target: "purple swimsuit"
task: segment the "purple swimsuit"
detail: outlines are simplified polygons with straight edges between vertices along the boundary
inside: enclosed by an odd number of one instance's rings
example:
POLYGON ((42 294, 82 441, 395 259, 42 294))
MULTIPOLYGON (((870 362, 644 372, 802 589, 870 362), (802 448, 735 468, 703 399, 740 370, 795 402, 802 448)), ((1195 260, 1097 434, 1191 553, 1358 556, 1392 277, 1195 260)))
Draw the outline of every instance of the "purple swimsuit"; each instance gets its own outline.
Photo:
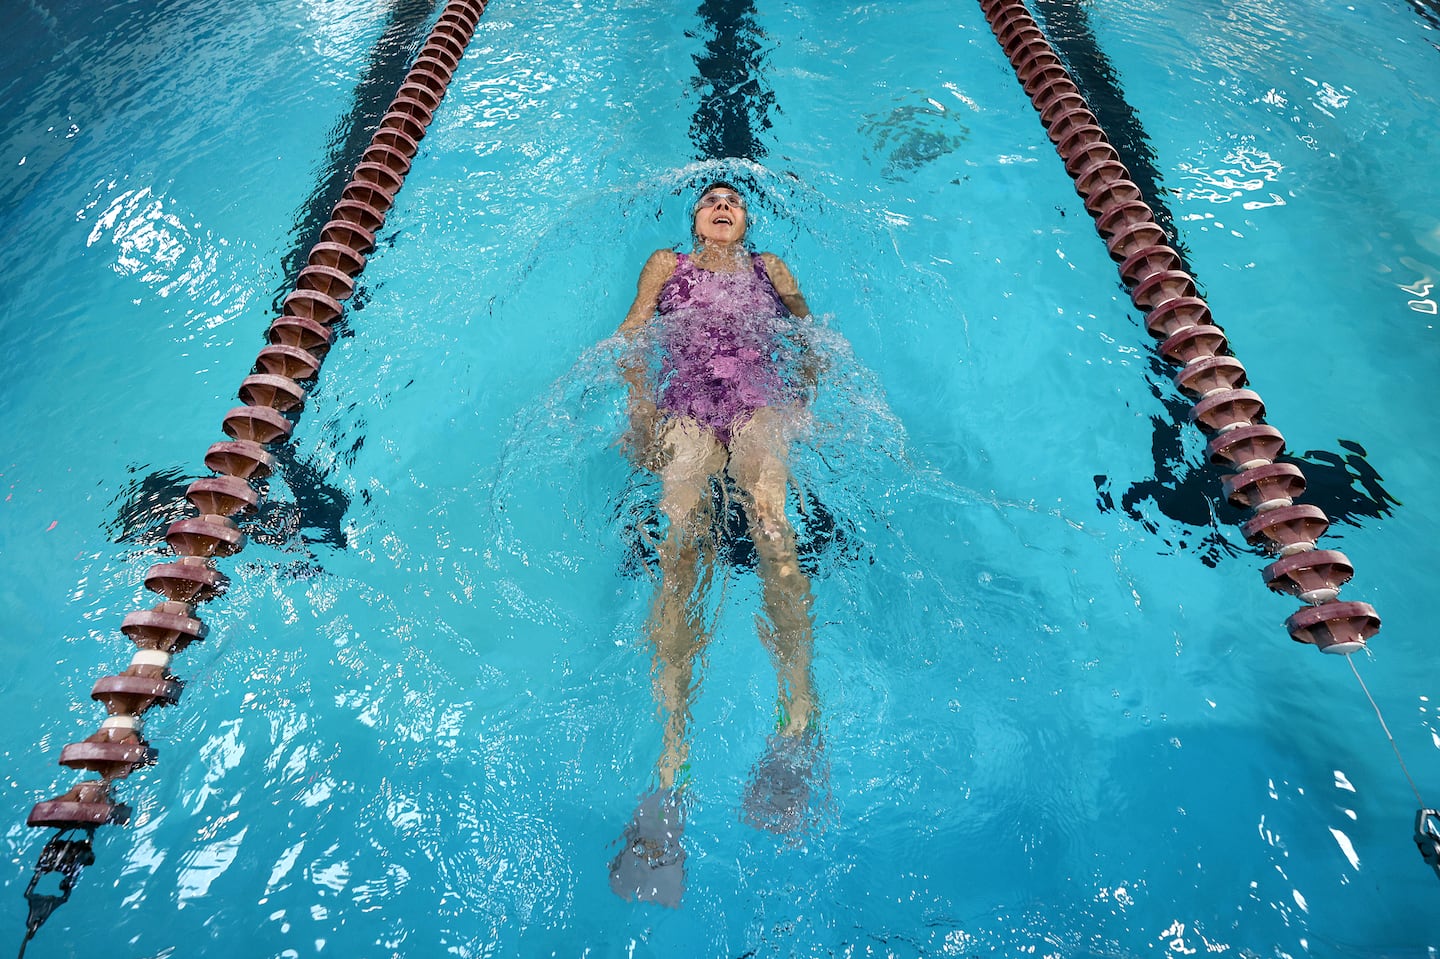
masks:
POLYGON ((801 395, 788 374, 796 348, 790 315, 772 284, 759 254, 752 257, 752 270, 729 273, 702 270, 684 253, 677 255, 677 266, 659 294, 660 407, 664 413, 693 418, 728 445, 735 430, 759 408, 797 401, 801 395))

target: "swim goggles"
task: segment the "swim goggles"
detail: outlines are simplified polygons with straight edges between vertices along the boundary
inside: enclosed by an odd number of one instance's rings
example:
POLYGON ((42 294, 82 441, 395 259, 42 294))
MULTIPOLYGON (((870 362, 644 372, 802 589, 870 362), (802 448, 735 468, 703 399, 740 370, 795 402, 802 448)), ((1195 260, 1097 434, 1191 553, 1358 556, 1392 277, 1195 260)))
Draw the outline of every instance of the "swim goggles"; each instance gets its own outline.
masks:
POLYGON ((708 208, 719 205, 723 200, 728 206, 746 209, 745 200, 737 194, 726 192, 711 192, 702 197, 696 204, 695 209, 708 208))

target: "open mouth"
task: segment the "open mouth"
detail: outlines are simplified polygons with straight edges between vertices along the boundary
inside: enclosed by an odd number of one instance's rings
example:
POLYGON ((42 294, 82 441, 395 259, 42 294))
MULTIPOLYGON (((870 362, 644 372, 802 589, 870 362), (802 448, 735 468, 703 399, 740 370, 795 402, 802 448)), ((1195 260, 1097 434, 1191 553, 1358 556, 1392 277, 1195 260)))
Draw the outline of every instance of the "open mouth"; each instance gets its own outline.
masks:
POLYGON ((720 215, 712 218, 712 223, 716 224, 733 225, 733 220, 729 217, 724 215, 720 215))

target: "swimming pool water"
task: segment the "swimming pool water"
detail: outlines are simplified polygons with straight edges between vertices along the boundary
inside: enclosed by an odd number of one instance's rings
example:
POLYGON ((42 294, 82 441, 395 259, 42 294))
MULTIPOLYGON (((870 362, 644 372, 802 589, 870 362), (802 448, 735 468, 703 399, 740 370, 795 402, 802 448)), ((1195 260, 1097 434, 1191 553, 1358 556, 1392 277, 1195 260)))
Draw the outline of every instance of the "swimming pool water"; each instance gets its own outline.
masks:
MULTIPOLYGON (((185 696, 146 724, 160 762, 120 785, 134 822, 97 833, 96 860, 27 954, 468 956, 1433 955, 1440 944, 1436 881, 1409 841, 1416 801, 1348 667, 1289 641, 1281 624, 1296 604, 1268 594, 1193 429, 1174 425, 1178 399, 1067 176, 975 5, 704 4, 493 5, 486 13, 387 224, 244 552, 223 563, 230 591, 202 610, 211 637, 175 659, 185 696), (753 630, 759 588, 743 565, 726 572, 694 718, 686 900, 678 912, 619 901, 605 871, 659 746, 642 626, 653 587, 632 547, 655 491, 613 449, 621 420, 611 337, 649 251, 684 241, 692 189, 718 171, 754 183, 757 245, 783 255, 827 327, 836 366, 818 401, 823 427, 795 464, 798 481, 835 519, 816 538, 817 673, 832 800, 819 827, 787 841, 741 823, 739 798, 773 724, 773 673, 753 630), (735 39, 755 83, 727 100, 724 48, 735 39), (706 159, 725 144, 746 146, 751 162, 706 159)), ((257 348, 293 261, 354 160, 343 149, 393 91, 383 83, 428 28, 424 3, 173 3, 27 3, 0 58, 6 234, 0 595, 10 654, 5 913, 19 943, 25 885, 45 834, 22 825, 29 807, 77 781, 53 759, 100 721, 88 688, 130 658, 118 621, 151 600, 140 582, 257 348)), ((1436 13, 1426 4, 1126 3, 1035 6, 1125 150, 1152 163, 1161 202, 1214 312, 1335 524, 1324 545, 1346 551, 1358 573, 1342 595, 1374 604, 1385 624, 1360 666, 1428 803, 1440 803, 1440 744, 1428 605, 1440 516, 1430 388, 1437 368, 1436 13)))

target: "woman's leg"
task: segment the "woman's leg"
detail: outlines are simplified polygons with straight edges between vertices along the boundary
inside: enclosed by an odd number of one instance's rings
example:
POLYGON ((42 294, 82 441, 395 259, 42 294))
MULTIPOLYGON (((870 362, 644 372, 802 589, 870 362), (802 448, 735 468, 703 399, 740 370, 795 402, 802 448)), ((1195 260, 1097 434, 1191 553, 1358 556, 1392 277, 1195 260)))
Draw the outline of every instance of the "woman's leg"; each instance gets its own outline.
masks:
POLYGON ((694 688, 693 669, 705 642, 702 603, 705 582, 711 574, 712 479, 725 467, 726 451, 713 434, 689 418, 675 418, 663 429, 660 439, 663 466, 660 470, 662 488, 660 508, 667 520, 666 534, 658 549, 661 578, 652 606, 648 635, 654 645, 654 675, 657 701, 663 725, 663 746, 656 768, 659 787, 669 790, 687 760, 689 746, 686 730, 694 688))
POLYGON ((768 624, 760 624, 760 637, 770 650, 776 666, 779 701, 784 715, 783 735, 799 737, 815 718, 816 704, 812 678, 813 638, 813 602, 810 581, 799 565, 794 532, 786 516, 785 505, 789 478, 788 459, 790 443, 807 415, 799 407, 762 407, 732 437, 728 470, 736 484, 756 551, 768 624))
POLYGON ((618 841, 621 848, 610 864, 610 886, 619 896, 678 908, 683 893, 686 852, 680 840, 683 829, 683 807, 675 779, 687 760, 689 745, 686 735, 690 701, 694 694, 694 667, 706 639, 701 606, 712 564, 711 525, 711 481, 724 467, 726 452, 715 436, 688 418, 675 418, 662 429, 658 442, 658 472, 662 481, 661 508, 668 522, 664 538, 658 549, 661 574, 650 617, 649 636, 653 644, 655 693, 663 727, 663 746, 656 764, 657 788, 645 793, 618 841))

